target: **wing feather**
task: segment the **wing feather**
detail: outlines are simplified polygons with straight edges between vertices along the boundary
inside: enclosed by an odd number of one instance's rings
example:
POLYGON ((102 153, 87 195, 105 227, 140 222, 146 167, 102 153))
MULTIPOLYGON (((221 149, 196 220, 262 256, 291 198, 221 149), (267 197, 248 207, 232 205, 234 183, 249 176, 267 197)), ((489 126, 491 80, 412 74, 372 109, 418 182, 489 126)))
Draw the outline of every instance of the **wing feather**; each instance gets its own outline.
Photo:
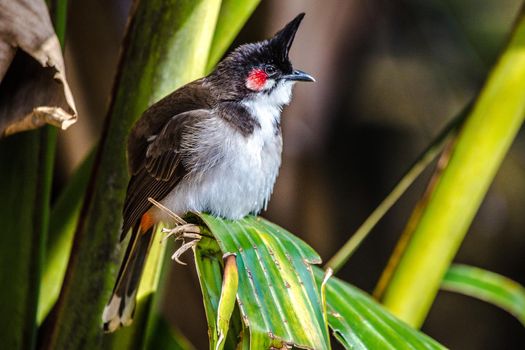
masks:
POLYGON ((189 125, 193 126, 203 120, 210 118, 210 110, 204 109, 191 110, 172 117, 158 135, 151 135, 145 154, 145 159, 130 179, 127 190, 123 213, 124 220, 121 235, 121 241, 130 229, 139 222, 142 216, 149 210, 152 205, 148 200, 150 197, 160 201, 169 194, 178 183, 186 174, 188 170, 184 166, 182 159, 185 155, 181 145, 181 139, 185 130, 189 125))

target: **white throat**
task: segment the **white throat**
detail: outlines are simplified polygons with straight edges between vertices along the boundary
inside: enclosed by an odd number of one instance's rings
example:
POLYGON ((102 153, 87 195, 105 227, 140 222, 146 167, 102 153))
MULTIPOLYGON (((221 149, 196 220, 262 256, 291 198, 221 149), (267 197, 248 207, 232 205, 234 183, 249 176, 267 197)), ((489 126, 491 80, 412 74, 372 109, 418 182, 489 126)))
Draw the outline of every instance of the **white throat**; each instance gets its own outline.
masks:
POLYGON ((256 119, 259 123, 263 132, 271 126, 272 131, 275 124, 280 124, 280 115, 283 107, 291 101, 292 93, 293 81, 281 81, 276 83, 274 80, 268 80, 267 86, 271 81, 271 86, 268 86, 265 90, 271 90, 270 92, 264 91, 264 90, 242 101, 242 102, 256 119))
POLYGON ((265 208, 271 195, 281 162, 282 139, 279 129, 281 109, 290 101, 293 82, 281 82, 269 93, 256 93, 241 102, 259 124, 250 135, 244 135, 219 117, 202 125, 200 133, 195 135, 199 149, 198 154, 219 153, 218 160, 190 179, 184 178, 168 196, 160 202, 178 214, 182 214, 188 211, 207 211, 215 215, 231 219, 239 219, 250 213, 257 213, 265 208))

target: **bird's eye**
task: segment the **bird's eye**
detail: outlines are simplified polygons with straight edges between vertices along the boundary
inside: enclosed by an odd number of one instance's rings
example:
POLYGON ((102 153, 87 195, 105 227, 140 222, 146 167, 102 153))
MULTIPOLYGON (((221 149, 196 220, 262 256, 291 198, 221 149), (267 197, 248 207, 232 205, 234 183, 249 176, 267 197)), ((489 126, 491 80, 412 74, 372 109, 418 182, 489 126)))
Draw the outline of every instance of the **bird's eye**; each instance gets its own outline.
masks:
POLYGON ((271 65, 267 65, 266 67, 265 65, 265 72, 270 76, 276 73, 276 69, 275 67, 271 65))

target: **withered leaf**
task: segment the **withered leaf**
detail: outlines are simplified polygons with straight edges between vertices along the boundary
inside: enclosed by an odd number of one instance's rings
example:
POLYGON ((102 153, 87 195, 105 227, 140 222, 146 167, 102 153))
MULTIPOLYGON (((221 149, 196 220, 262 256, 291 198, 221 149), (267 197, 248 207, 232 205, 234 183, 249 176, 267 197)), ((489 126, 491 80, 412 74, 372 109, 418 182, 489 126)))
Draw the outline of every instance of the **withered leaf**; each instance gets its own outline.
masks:
POLYGON ((22 131, 37 128, 47 123, 65 129, 75 122, 77 118, 77 114, 73 98, 65 76, 64 62, 59 41, 54 31, 46 5, 43 0, 0 0, 0 138, 22 131))

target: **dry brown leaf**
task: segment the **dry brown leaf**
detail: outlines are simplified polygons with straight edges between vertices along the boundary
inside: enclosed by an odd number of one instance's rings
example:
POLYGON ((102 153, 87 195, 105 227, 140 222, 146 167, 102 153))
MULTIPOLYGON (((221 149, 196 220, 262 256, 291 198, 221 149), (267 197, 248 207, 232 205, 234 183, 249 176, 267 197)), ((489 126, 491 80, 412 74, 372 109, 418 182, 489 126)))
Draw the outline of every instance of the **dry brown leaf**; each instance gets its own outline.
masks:
POLYGON ((47 123, 63 129, 76 122, 77 114, 73 98, 65 76, 64 63, 60 44, 53 28, 47 8, 43 0, 0 0, 0 138, 22 131, 37 128, 47 123))

